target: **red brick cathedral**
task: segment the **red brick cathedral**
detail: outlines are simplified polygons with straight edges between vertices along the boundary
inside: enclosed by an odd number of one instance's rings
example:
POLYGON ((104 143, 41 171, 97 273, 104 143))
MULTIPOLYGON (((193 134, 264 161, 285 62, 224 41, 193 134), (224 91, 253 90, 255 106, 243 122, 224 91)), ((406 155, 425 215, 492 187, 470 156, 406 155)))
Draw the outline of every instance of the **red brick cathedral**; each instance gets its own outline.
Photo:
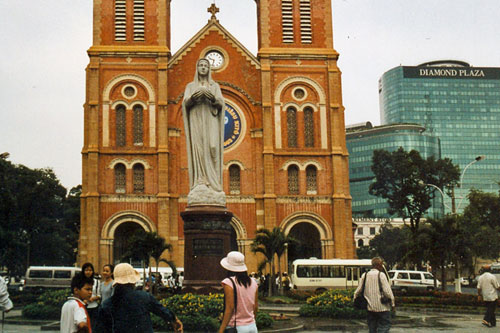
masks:
POLYGON ((355 254, 348 175, 348 154, 346 149, 340 71, 337 65, 338 54, 333 48, 331 0, 256 0, 258 52, 255 56, 225 29, 216 16, 217 9, 214 4, 207 12, 208 23, 173 55, 171 49, 170 0, 94 0, 93 21, 93 44, 88 51, 90 60, 86 72, 86 99, 84 107, 84 129, 81 224, 78 263, 90 261, 99 267, 106 263, 117 263, 126 251, 128 240, 139 229, 158 232, 174 249, 164 253, 164 258, 174 260, 179 267, 183 267, 184 245, 183 223, 180 214, 186 208, 189 186, 185 137, 181 107, 185 85, 193 80, 197 60, 203 57, 210 59, 213 79, 220 84, 226 104, 225 117, 224 190, 227 195, 227 209, 234 213, 232 246, 248 256, 251 271, 256 269, 258 261, 251 253, 251 244, 257 229, 278 227, 301 242, 299 246, 288 247, 284 262, 299 258, 352 258, 355 254))

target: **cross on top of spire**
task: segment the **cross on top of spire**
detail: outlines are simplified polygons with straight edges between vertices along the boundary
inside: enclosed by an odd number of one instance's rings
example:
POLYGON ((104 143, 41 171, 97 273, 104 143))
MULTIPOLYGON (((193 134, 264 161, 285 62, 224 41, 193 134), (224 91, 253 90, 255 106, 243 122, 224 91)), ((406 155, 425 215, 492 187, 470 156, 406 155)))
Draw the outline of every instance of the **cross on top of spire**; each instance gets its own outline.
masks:
POLYGON ((215 5, 215 1, 214 3, 212 3, 210 7, 207 9, 207 13, 208 12, 212 14, 211 18, 212 20, 216 20, 216 13, 220 12, 219 11, 219 8, 215 5))

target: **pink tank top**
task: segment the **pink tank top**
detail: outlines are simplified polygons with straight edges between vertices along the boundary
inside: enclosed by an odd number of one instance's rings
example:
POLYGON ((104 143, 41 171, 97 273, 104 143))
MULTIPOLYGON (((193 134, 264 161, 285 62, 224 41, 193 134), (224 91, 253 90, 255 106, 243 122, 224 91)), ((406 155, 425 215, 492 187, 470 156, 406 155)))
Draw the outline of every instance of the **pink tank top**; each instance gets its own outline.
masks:
MULTIPOLYGON (((237 290, 237 301, 236 322, 236 326, 242 326, 251 324, 255 322, 254 305, 257 300, 255 299, 256 291, 258 287, 254 279, 251 278, 251 284, 246 288, 237 283, 235 276, 232 279, 236 286, 237 290)), ((222 284, 228 285, 233 290, 233 285, 228 277, 222 281, 222 284)), ((233 327, 235 319, 234 316, 234 311, 228 325, 229 326, 233 327)))

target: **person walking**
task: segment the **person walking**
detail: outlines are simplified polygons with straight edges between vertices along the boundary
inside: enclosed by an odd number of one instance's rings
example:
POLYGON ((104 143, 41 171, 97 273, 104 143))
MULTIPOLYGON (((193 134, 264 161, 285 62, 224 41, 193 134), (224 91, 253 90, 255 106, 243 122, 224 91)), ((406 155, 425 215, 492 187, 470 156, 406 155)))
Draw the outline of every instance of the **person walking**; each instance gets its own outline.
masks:
POLYGON ((102 303, 98 313, 96 327, 93 333, 153 333, 152 323, 149 313, 153 313, 160 317, 167 322, 170 322, 176 332, 183 332, 183 324, 175 315, 172 311, 163 306, 150 294, 144 291, 135 290, 135 283, 140 280, 140 275, 129 263, 123 263, 116 265, 113 272, 114 278, 113 286, 115 290, 113 295, 102 303))
POLYGON ((250 278, 248 274, 244 255, 236 250, 228 253, 226 257, 222 259, 220 263, 222 267, 228 271, 228 277, 221 282, 224 292, 224 301, 225 307, 222 321, 219 329, 219 333, 223 333, 226 328, 236 328, 236 332, 241 333, 258 333, 255 319, 258 309, 258 287, 256 281, 250 278))
POLYGON ((107 264, 103 266, 103 267, 101 275, 101 282, 98 295, 100 299, 101 303, 112 296, 113 292, 113 276, 112 274, 114 267, 112 264, 107 264))
POLYGON ((382 259, 378 257, 374 257, 371 261, 372 265, 372 269, 363 275, 354 294, 354 299, 360 294, 364 284, 364 295, 368 303, 368 325, 370 333, 382 333, 389 332, 391 325, 391 309, 395 310, 395 299, 385 272, 382 259))
POLYGON ((478 283, 477 287, 478 291, 478 299, 484 301, 486 305, 486 312, 482 321, 482 324, 489 327, 496 327, 496 318, 495 313, 496 305, 498 297, 497 290, 500 290, 500 285, 495 276, 491 272, 491 265, 486 265, 482 267, 483 273, 478 279, 478 283))

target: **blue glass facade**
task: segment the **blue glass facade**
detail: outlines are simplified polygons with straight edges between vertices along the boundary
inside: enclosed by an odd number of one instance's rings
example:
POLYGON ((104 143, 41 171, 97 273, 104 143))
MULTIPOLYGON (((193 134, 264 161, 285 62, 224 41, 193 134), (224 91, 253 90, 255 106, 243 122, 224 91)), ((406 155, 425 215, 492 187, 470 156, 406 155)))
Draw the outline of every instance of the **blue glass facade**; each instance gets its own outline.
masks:
MULTIPOLYGON (((425 127, 429 133, 438 137, 441 144, 441 157, 451 158, 462 170, 478 156, 484 155, 486 158, 470 166, 463 178, 462 188, 456 190, 457 205, 462 204, 458 207, 461 211, 467 203, 465 198, 471 187, 487 192, 496 192, 500 189, 497 183, 500 179, 500 68, 483 68, 469 67, 467 63, 451 62, 435 62, 414 67, 402 66, 394 68, 383 75, 379 83, 380 110, 382 124, 405 123, 416 123, 425 127)), ((450 201, 447 197, 446 203, 450 207, 450 201)))
MULTIPOLYGON (((402 147, 408 152, 413 149, 419 151, 422 157, 426 158, 430 156, 440 157, 440 146, 438 138, 426 132, 424 127, 412 124, 395 124, 393 125, 381 126, 372 128, 366 127, 347 128, 346 133, 346 144, 350 155, 349 160, 349 168, 350 190, 352 198, 352 215, 354 218, 359 217, 371 217, 384 218, 391 217, 388 211, 388 205, 385 199, 370 195, 368 191, 370 185, 374 180, 374 176, 371 170, 373 151, 377 149, 383 149, 389 151, 394 151, 402 147)), ((442 205, 441 198, 436 197, 432 205, 437 209, 431 208, 428 212, 428 216, 436 217, 442 214, 442 205)))

